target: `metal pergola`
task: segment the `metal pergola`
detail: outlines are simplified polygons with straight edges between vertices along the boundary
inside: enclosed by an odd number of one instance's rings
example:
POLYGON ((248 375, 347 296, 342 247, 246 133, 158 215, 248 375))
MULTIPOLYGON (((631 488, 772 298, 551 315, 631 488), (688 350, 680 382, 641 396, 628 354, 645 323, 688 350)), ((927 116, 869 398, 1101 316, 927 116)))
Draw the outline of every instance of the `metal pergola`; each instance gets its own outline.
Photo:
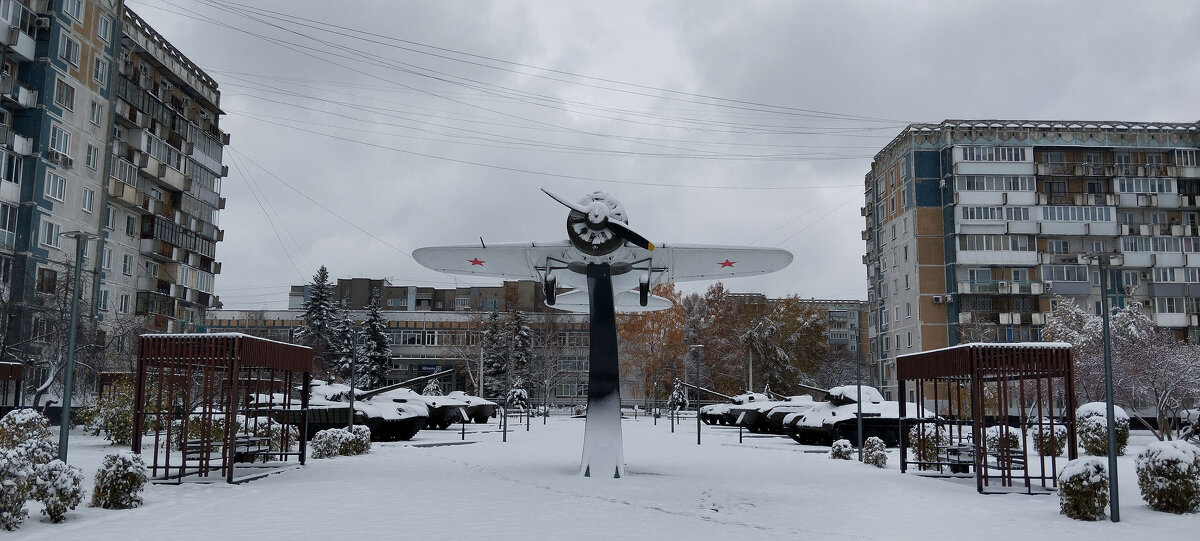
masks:
POLYGON ((135 397, 133 451, 141 454, 145 439, 151 446, 150 472, 153 479, 182 481, 185 477, 205 478, 215 473, 235 483, 234 463, 258 459, 284 461, 296 455, 301 465, 305 462, 308 398, 313 356, 310 348, 234 333, 214 334, 153 334, 140 336, 135 397), (299 453, 287 452, 289 441, 287 431, 283 431, 281 449, 272 450, 260 433, 285 418, 299 419, 299 453), (294 399, 299 394, 299 411, 294 399))
MULTIPOLYGON (((978 491, 990 490, 1011 491, 1019 486, 1030 493, 1037 484, 1043 490, 1057 487, 1058 456, 1044 456, 1034 450, 1031 434, 1052 434, 1056 426, 1066 428, 1068 460, 1077 458, 1072 350, 1068 343, 973 343, 897 357, 897 378, 900 396, 906 398, 909 388, 913 390, 915 404, 935 411, 938 415, 925 430, 918 431, 916 441, 902 433, 900 452, 902 473, 912 464, 922 471, 966 475, 973 467, 978 491), (990 426, 995 440, 1017 439, 1021 448, 990 444, 985 436, 990 426), (917 454, 917 460, 909 460, 909 446, 926 451, 917 454)), ((906 414, 906 403, 903 398, 900 402, 901 418, 906 414)))

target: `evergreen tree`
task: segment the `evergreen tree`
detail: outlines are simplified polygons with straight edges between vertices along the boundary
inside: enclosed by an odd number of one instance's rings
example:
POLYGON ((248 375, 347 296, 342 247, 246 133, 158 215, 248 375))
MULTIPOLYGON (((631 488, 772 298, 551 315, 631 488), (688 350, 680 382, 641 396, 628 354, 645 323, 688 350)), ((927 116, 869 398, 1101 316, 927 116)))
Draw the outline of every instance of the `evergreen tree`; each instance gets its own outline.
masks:
POLYGON ((335 313, 335 324, 333 328, 333 339, 330 345, 330 372, 347 384, 351 383, 351 365, 355 366, 357 374, 354 384, 355 389, 365 388, 363 375, 365 366, 362 355, 363 349, 359 344, 360 332, 347 311, 340 307, 335 313))
POLYGON ((526 390, 526 383, 529 379, 529 369, 533 353, 533 332, 529 325, 528 317, 520 310, 509 312, 503 334, 505 344, 509 385, 510 389, 519 389, 526 390))
POLYGON ((483 390, 482 395, 486 397, 502 397, 506 395, 505 360, 506 351, 503 338, 503 327, 497 311, 491 311, 488 316, 482 333, 481 344, 484 368, 482 377, 483 383, 483 390))
POLYGON ((359 385, 366 389, 371 389, 381 386, 385 383, 390 367, 391 349, 386 331, 387 323, 379 307, 379 293, 377 290, 371 299, 363 332, 365 341, 362 362, 364 366, 360 369, 361 379, 359 385))
POLYGON ((337 308, 333 302, 333 291, 326 266, 321 266, 308 287, 308 299, 302 305, 304 312, 302 319, 303 323, 296 333, 296 338, 299 343, 313 349, 314 357, 314 370, 318 377, 329 378, 335 374, 331 369, 330 363, 335 351, 331 346, 334 340, 337 323, 337 308))

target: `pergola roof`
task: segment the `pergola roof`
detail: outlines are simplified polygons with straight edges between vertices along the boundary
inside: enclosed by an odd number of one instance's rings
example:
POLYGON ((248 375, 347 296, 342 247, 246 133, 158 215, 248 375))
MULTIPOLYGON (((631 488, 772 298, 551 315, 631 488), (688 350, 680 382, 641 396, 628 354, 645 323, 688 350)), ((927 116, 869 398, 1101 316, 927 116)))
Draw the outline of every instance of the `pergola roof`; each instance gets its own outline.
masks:
POLYGON ((1036 377, 1057 377, 1071 374, 1071 344, 1059 342, 1024 342, 1020 343, 971 343, 918 353, 899 356, 896 361, 897 379, 905 380, 968 377, 974 374, 1001 371, 1008 373, 1021 373, 1036 377))
POLYGON ((231 368, 232 360, 237 359, 239 368, 262 368, 303 372, 312 372, 312 348, 280 342, 239 333, 192 333, 188 334, 147 334, 141 336, 141 357, 155 363, 171 362, 190 363, 200 359, 225 361, 225 368, 231 368))

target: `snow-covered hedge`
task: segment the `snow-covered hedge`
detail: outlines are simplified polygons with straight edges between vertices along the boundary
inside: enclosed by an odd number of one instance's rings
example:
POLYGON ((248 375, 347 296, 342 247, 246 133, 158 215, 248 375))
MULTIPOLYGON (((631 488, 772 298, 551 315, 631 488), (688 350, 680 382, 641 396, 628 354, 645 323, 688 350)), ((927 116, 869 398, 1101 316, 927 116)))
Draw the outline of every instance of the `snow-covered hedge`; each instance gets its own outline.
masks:
POLYGON ((1034 426, 1031 431, 1034 447, 1041 456, 1060 456, 1066 449, 1068 437, 1068 431, 1065 425, 1058 424, 1047 424, 1039 426, 1034 426))
POLYGON ((96 474, 90 506, 108 509, 126 509, 140 506, 143 502, 140 494, 147 480, 147 469, 140 455, 125 450, 106 456, 96 474))
POLYGON ((886 446, 882 439, 873 436, 866 439, 863 445, 863 457, 862 458, 864 463, 873 465, 879 468, 885 468, 887 464, 887 459, 886 446))
POLYGON ((368 427, 361 425, 355 425, 352 432, 345 429, 328 429, 317 432, 310 445, 310 456, 315 459, 330 458, 337 456, 367 454, 370 450, 370 431, 368 427))
POLYGON ((1058 474, 1061 513, 1077 520, 1095 521, 1105 518, 1105 510, 1108 503, 1108 477, 1106 461, 1095 457, 1085 457, 1070 461, 1063 465, 1058 474))
POLYGON ((853 448, 851 442, 846 439, 841 439, 834 442, 830 448, 829 459, 848 460, 852 460, 853 448))
POLYGON ((75 509, 83 498, 82 485, 84 478, 82 470, 75 466, 66 464, 55 458, 48 463, 37 467, 32 485, 34 498, 44 505, 42 513, 55 523, 64 522, 67 511, 75 509))
MULTIPOLYGON (((1104 402, 1092 402, 1079 407, 1076 411, 1076 427, 1079 444, 1086 454, 1094 456, 1107 456, 1108 450, 1106 406, 1104 402)), ((1116 450, 1118 455, 1124 455, 1128 443, 1130 432, 1129 416, 1118 406, 1114 406, 1116 450)))
POLYGON ((14 451, 7 449, 0 448, 0 528, 11 531, 17 529, 28 515, 25 506, 31 488, 31 480, 34 474, 34 468, 14 451))
MULTIPOLYGON (((943 447, 950 444, 950 432, 944 427, 938 427, 930 423, 922 423, 910 427, 908 434, 908 441, 917 462, 935 462, 938 457, 938 447, 943 447)), ((923 464, 922 469, 927 468, 923 464)))
POLYGON ((1136 459, 1136 467, 1138 482, 1143 498, 1152 509, 1179 514, 1200 510, 1200 449, 1184 441, 1163 441, 1151 443, 1136 459))
POLYGON ((1019 450, 1022 446, 1019 434, 1019 429, 1013 427, 999 426, 992 426, 985 429, 985 442, 986 446, 989 451, 998 451, 1002 449, 1012 449, 1019 450))

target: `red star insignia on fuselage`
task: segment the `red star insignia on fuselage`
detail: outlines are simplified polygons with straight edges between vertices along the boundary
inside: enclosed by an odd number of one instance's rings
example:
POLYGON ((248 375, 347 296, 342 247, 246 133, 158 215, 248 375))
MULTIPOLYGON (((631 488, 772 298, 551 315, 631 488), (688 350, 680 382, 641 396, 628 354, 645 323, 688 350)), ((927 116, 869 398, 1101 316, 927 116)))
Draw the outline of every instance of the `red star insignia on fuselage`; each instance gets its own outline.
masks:
POLYGON ((471 263, 472 266, 483 266, 483 264, 487 261, 479 260, 477 257, 467 261, 471 263))
POLYGON ((727 259, 724 261, 719 263, 720 267, 722 268, 733 267, 736 262, 731 261, 727 259))

